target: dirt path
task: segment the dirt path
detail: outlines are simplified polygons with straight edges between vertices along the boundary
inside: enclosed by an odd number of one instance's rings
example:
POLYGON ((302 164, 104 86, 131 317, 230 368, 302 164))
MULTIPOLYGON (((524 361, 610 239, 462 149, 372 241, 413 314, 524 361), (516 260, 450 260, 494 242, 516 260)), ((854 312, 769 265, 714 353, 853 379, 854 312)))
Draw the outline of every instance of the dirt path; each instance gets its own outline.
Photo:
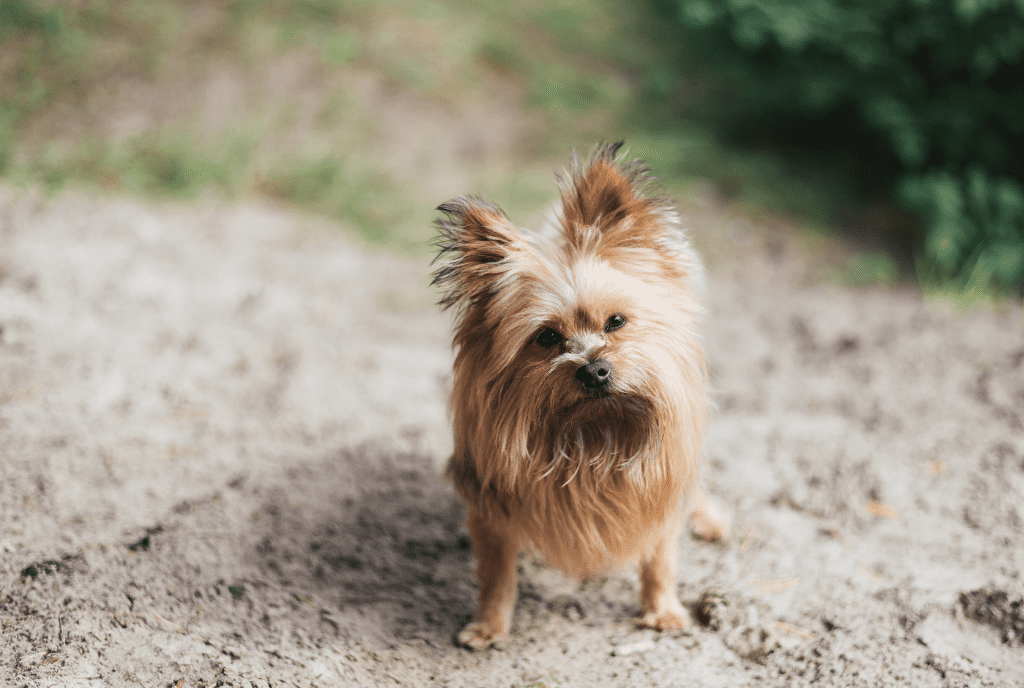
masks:
MULTIPOLYGON (((753 234, 733 263, 712 271, 709 343, 718 410, 710 430, 708 483, 733 520, 735 537, 723 545, 682 542, 680 596, 692 607, 702 598, 710 626, 662 636, 632 626, 637 609, 635 574, 623 572, 577 586, 526 558, 512 642, 499 651, 476 655, 452 646, 453 635, 473 611, 474 577, 458 504, 438 474, 449 444, 444 404, 450 361, 447 320, 433 309, 426 260, 397 258, 357 248, 314 220, 257 206, 163 206, 68 193, 53 199, 0 187, 0 684, 20 686, 402 685, 407 686, 1018 686, 1024 683, 1024 342, 1020 307, 960 315, 909 290, 800 286, 797 254, 753 234)), ((694 231, 721 234, 721 220, 704 211, 694 231)))

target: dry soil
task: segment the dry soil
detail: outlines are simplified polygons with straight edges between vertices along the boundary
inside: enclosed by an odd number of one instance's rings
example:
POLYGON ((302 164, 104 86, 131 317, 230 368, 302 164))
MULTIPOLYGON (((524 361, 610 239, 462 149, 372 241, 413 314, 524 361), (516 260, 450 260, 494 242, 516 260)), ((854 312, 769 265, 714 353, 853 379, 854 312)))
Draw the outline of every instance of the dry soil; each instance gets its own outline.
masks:
POLYGON ((0 186, 0 684, 13 686, 851 686, 1024 686, 1024 350, 1020 303, 961 312, 905 286, 857 288, 801 278, 814 255, 768 232, 729 225, 712 207, 688 212, 697 239, 718 237, 732 259, 712 265, 707 343, 717 406, 707 441, 707 483, 733 523, 733 538, 719 545, 683 538, 678 594, 703 622, 688 632, 659 633, 635 628, 637 579, 629 570, 575 585, 536 561, 524 557, 512 640, 498 650, 475 654, 455 646, 452 638, 473 611, 476 582, 459 504, 439 474, 450 444, 445 408, 451 356, 447 318, 434 308, 427 258, 396 257, 357 245, 315 219, 259 205, 214 202, 169 205, 68 192, 52 197, 0 186))

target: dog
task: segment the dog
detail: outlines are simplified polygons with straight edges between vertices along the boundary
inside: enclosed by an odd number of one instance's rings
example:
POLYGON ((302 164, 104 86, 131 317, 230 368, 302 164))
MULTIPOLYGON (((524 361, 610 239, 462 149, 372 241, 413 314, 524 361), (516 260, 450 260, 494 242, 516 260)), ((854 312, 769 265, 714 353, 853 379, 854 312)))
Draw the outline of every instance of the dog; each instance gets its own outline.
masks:
POLYGON ((698 536, 712 541, 726 536, 728 525, 702 489, 698 476, 708 405, 708 384, 701 339, 703 269, 670 202, 661 195, 642 160, 621 161, 621 143, 600 144, 583 163, 574 153, 571 171, 559 177, 561 205, 548 237, 516 228, 498 206, 474 196, 462 196, 439 206, 435 283, 442 289, 441 307, 454 309, 454 376, 449 410, 453 420, 454 452, 445 471, 466 507, 479 584, 479 606, 473 620, 456 637, 461 646, 481 650, 507 638, 517 593, 517 554, 527 549, 578 580, 620 565, 639 563, 641 626, 661 630, 685 628, 690 620, 676 594, 677 540, 687 518, 698 536))

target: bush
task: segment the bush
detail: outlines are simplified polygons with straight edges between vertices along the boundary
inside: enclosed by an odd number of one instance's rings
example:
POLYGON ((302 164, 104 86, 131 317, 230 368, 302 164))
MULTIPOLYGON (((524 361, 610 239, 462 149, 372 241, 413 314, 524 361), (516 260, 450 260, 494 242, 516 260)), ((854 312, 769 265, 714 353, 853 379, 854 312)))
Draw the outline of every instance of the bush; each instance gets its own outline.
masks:
POLYGON ((660 0, 661 7, 671 9, 686 30, 691 47, 728 85, 729 108, 742 122, 803 132, 805 143, 813 132, 815 145, 855 150, 861 159, 860 174, 881 178, 889 185, 896 202, 920 217, 924 235, 920 243, 922 264, 930 278, 972 289, 1021 289, 1024 274, 1024 0, 660 0))

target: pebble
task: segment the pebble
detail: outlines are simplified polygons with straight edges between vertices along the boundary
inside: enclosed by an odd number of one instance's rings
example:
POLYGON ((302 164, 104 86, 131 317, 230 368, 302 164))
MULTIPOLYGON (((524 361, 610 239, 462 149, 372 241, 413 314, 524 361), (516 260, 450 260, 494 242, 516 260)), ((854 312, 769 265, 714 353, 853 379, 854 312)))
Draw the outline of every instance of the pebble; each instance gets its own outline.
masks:
POLYGON ((625 656, 647 651, 654 648, 654 642, 650 640, 646 640, 624 644, 615 647, 612 652, 612 656, 625 656))

